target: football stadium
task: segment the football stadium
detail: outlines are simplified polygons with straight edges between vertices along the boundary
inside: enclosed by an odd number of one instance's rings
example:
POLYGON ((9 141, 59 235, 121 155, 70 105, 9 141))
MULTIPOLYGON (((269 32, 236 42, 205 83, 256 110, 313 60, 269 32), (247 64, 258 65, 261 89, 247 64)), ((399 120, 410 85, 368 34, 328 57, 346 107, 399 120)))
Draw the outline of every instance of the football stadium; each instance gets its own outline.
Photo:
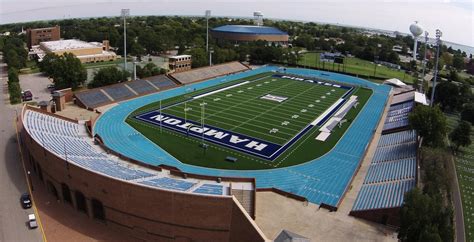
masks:
MULTIPOLYGON (((403 201, 404 193, 416 187, 418 135, 408 127, 408 115, 416 104, 413 90, 395 92, 396 87, 372 82, 352 76, 310 69, 290 68, 268 65, 252 69, 238 62, 223 64, 102 87, 74 94, 78 106, 99 113, 97 119, 77 120, 25 105, 18 123, 27 160, 55 197, 94 218, 105 222, 108 226, 130 231, 137 237, 148 240, 247 241, 264 241, 269 240, 255 221, 259 214, 257 192, 273 191, 289 199, 313 205, 336 213, 350 191, 350 216, 397 227, 399 223, 398 213, 403 201)), ((69 95, 58 95, 58 107, 69 95)))

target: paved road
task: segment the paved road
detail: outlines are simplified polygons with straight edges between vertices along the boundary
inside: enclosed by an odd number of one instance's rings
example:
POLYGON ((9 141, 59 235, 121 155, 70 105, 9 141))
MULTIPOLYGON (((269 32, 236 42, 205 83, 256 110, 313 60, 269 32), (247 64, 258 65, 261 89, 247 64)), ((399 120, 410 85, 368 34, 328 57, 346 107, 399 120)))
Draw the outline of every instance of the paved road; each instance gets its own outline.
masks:
MULTIPOLYGON (((21 194, 27 190, 24 174, 21 161, 20 161, 13 122, 15 115, 15 111, 11 106, 7 104, 8 100, 5 94, 7 92, 6 79, 6 73, 0 70, 0 241, 10 242, 11 241, 42 241, 42 236, 39 229, 33 230, 29 230, 26 224, 28 213, 34 213, 32 209, 22 210, 19 199, 21 194)), ((2 57, 0 54, 0 63, 2 63, 2 57)))

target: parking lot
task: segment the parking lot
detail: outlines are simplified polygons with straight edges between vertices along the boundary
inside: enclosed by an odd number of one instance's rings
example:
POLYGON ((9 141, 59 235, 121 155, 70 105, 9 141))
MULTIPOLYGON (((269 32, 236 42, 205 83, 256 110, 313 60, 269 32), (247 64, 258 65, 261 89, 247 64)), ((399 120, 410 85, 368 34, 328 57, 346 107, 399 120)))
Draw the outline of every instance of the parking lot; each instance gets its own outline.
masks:
POLYGON ((51 100, 51 96, 50 92, 47 88, 48 85, 52 83, 48 78, 41 73, 37 73, 33 74, 29 74, 21 75, 19 76, 21 89, 24 90, 31 90, 31 91, 33 95, 33 102, 47 101, 51 100))

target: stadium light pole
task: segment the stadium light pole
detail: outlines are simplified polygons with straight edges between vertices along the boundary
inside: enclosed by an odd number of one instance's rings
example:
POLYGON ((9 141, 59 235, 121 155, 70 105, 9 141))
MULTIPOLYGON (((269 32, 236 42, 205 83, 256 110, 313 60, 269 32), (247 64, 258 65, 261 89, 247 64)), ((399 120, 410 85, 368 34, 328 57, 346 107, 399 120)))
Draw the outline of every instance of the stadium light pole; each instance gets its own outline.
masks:
POLYGON ((423 64, 422 75, 420 88, 419 88, 421 93, 423 93, 423 86, 425 73, 426 65, 427 59, 426 61, 427 55, 427 48, 429 32, 427 31, 424 32, 425 36, 425 47, 424 51, 423 64))
POLYGON ((432 108, 434 104, 434 97, 436 85, 438 72, 438 71, 439 51, 441 43, 442 32, 438 29, 436 31, 436 42, 437 46, 436 59, 435 69, 434 78, 432 89, 430 105, 432 108))
POLYGON ((130 14, 130 9, 121 9, 121 15, 123 19, 124 25, 124 69, 127 70, 127 62, 126 43, 126 19, 130 14))
POLYGON ((211 16, 211 10, 207 10, 205 11, 206 25, 206 52, 210 51, 209 50, 209 24, 208 24, 210 16, 211 16))

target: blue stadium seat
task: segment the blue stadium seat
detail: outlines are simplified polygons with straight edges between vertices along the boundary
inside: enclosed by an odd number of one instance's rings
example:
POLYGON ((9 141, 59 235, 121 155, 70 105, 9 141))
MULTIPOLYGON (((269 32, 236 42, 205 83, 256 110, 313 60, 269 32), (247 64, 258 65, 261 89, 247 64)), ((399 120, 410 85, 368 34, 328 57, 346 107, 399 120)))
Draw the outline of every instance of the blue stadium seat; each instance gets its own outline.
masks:
POLYGON ((28 110, 25 115, 26 123, 26 127, 32 136, 36 141, 47 149, 71 163, 74 163, 91 170, 114 177, 126 180, 130 180, 148 177, 153 175, 147 172, 126 167, 108 158, 106 154, 101 153, 90 144, 83 137, 79 136, 79 124, 56 118, 52 116, 33 111, 28 110))

